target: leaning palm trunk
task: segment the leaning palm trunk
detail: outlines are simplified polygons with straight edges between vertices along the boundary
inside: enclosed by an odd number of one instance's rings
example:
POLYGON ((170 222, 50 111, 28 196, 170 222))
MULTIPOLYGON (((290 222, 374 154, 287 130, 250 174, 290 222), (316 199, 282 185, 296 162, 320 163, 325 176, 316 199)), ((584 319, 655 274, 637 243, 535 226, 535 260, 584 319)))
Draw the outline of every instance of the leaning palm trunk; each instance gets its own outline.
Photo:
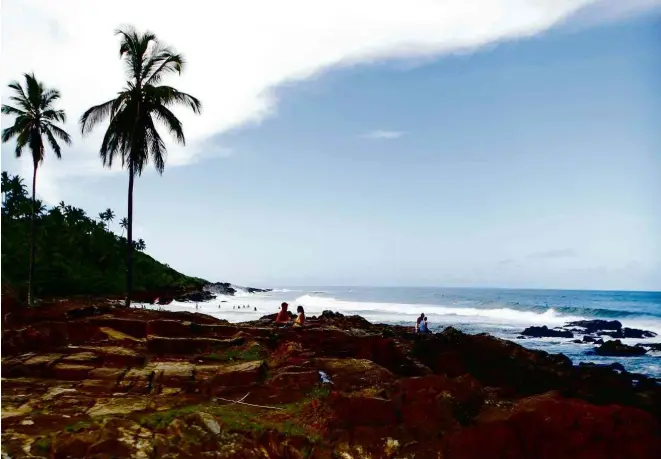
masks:
POLYGON ((34 161, 34 166, 32 186, 32 210, 31 217, 30 240, 29 270, 28 279, 28 305, 32 306, 34 301, 33 294, 33 289, 34 269, 36 254, 36 233, 35 229, 36 215, 36 180, 37 176, 38 162, 34 161))

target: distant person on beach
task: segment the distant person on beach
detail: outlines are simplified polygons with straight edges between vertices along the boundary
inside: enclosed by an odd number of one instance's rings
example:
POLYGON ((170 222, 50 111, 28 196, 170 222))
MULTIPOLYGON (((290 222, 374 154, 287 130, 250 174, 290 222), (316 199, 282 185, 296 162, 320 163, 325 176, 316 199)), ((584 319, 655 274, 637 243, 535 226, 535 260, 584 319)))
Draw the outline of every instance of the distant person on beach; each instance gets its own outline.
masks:
POLYGON ((294 323, 294 327, 301 327, 304 325, 305 321, 305 316, 304 309, 300 304, 297 308, 297 311, 298 315, 294 323))
POLYGON ((257 311, 257 308, 255 306, 254 311, 257 311))
POLYGON ((281 309, 278 313, 275 320, 276 324, 285 324, 289 322, 288 311, 288 303, 284 302, 281 305, 281 309))
POLYGON ((422 314, 417 318, 416 325, 416 330, 415 328, 416 333, 420 333, 420 326, 425 317, 424 313, 420 313, 422 314))

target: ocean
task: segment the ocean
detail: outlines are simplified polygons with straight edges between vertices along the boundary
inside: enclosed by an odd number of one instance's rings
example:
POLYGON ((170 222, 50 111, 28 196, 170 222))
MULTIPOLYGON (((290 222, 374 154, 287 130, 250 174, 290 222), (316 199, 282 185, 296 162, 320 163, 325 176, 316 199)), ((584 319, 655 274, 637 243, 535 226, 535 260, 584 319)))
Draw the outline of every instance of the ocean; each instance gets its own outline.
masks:
POLYGON ((530 348, 565 354, 574 362, 621 363, 627 370, 661 378, 661 352, 651 352, 641 357, 604 357, 593 354, 594 345, 573 343, 571 339, 560 338, 520 339, 520 332, 526 327, 533 325, 561 326, 570 321, 585 319, 599 319, 618 320, 626 327, 639 328, 655 332, 659 336, 649 339, 623 339, 624 344, 634 344, 640 342, 661 342, 661 292, 533 290, 450 288, 326 287, 288 287, 275 289, 271 292, 250 294, 240 289, 235 296, 219 296, 213 301, 197 304, 175 302, 163 308, 171 310, 197 311, 234 322, 254 320, 264 315, 277 312, 282 301, 288 302, 292 311, 299 305, 303 306, 308 316, 318 315, 324 310, 360 315, 372 322, 414 326, 417 317, 422 313, 426 315, 432 331, 437 332, 450 325, 468 333, 487 332, 495 336, 513 341, 530 348))

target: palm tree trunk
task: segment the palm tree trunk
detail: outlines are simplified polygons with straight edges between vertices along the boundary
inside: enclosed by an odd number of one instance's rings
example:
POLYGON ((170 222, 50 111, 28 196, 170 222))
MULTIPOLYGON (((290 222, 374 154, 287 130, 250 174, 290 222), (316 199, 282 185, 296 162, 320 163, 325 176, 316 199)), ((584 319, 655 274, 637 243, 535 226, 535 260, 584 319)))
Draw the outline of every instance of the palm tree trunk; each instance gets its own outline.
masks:
POLYGON ((131 303, 132 281, 132 267, 133 257, 132 234, 133 199, 134 173, 132 163, 129 166, 129 177, 128 200, 128 213, 127 220, 128 218, 127 233, 127 275, 126 290, 127 290, 125 303, 125 307, 130 307, 131 303))
POLYGON ((31 218, 30 241, 29 269, 28 280, 28 305, 33 305, 33 295, 32 295, 34 271, 36 244, 35 222, 36 218, 36 183, 38 164, 35 160, 34 164, 34 168, 32 186, 32 213, 31 218))

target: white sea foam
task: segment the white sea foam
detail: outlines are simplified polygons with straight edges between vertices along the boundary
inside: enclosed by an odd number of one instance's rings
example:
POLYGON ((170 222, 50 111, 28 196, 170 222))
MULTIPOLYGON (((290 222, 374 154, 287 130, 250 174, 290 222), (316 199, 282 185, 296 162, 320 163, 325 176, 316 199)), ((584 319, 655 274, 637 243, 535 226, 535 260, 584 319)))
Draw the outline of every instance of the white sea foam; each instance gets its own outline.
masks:
MULTIPOLYGON (((340 300, 331 297, 312 294, 305 294, 294 299, 286 298, 286 293, 294 293, 284 289, 268 292, 249 293, 241 289, 235 296, 220 295, 214 300, 197 304, 190 302, 175 302, 161 307, 166 310, 198 312, 235 322, 255 320, 264 315, 277 312, 282 301, 288 301, 292 310, 299 305, 303 306, 308 316, 319 315, 324 309, 349 315, 358 314, 373 322, 397 323, 414 322, 416 317, 424 313, 434 325, 463 324, 479 325, 480 324, 512 328, 534 325, 560 326, 570 321, 587 319, 591 317, 575 315, 564 315, 552 308, 539 312, 519 310, 504 305, 500 308, 496 302, 491 308, 478 308, 471 306, 432 304, 420 304, 352 301, 340 300)), ((661 321, 653 320, 625 320, 625 326, 654 331, 661 336, 661 321)), ((158 308, 158 305, 146 305, 150 308, 158 308)), ((631 340, 635 342, 646 340, 631 340)))
POLYGON ((568 321, 584 319, 580 316, 562 316, 551 308, 542 313, 518 310, 506 307, 492 308, 458 307, 428 304, 386 303, 346 301, 312 295, 304 295, 293 301, 296 305, 300 304, 305 307, 308 314, 315 314, 327 309, 344 313, 363 315, 367 318, 377 316, 379 320, 399 322, 412 320, 421 313, 429 316, 430 320, 446 322, 460 321, 471 323, 483 322, 506 325, 513 324, 536 324, 561 325, 568 321))

